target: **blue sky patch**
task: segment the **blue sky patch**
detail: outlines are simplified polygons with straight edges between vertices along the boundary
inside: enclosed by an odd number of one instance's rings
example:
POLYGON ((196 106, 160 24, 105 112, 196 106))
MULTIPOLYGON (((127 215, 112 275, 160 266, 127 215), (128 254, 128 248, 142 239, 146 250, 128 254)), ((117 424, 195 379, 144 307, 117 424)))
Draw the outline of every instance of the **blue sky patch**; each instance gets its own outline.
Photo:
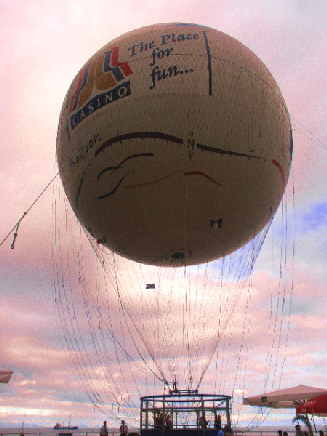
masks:
POLYGON ((318 228, 323 225, 327 225, 327 202, 321 202, 323 203, 318 203, 312 206, 309 212, 305 213, 302 217, 300 221, 300 226, 301 230, 305 231, 309 231, 314 230, 318 228))

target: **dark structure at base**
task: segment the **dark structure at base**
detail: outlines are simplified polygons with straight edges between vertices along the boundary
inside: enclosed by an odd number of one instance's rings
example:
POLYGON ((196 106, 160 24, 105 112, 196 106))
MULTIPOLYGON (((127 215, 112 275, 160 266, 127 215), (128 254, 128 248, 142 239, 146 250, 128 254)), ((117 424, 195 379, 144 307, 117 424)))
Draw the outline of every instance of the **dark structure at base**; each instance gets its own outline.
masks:
POLYGON ((231 413, 230 396, 211 394, 199 394, 197 390, 180 390, 174 389, 168 394, 160 395, 141 397, 140 424, 141 436, 159 436, 163 435, 168 436, 217 436, 218 429, 224 429, 226 434, 231 432, 231 424, 230 417, 231 413))
POLYGON ((163 435, 168 436, 201 436, 199 435, 208 436, 217 436, 217 429, 211 428, 207 429, 179 429, 165 430, 167 429, 161 430, 153 430, 155 429, 149 430, 142 430, 141 433, 142 436, 159 436, 163 435))

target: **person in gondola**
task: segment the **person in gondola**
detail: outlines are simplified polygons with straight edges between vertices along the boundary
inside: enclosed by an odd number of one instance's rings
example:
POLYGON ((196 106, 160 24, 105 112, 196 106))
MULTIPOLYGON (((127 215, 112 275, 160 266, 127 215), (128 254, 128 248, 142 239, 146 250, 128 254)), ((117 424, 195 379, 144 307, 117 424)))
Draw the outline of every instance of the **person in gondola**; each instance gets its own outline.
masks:
POLYGON ((154 429, 157 430, 164 430, 166 427, 167 426, 166 421, 166 415, 164 412, 160 411, 154 411, 154 417, 153 415, 154 425, 154 429))
POLYGON ((153 414, 154 429, 157 430, 161 429, 160 428, 160 421, 159 423, 160 419, 159 420, 160 416, 160 415, 158 411, 154 411, 153 414))
POLYGON ((108 436, 107 421, 104 421, 102 426, 100 430, 100 436, 108 436))
POLYGON ((208 421, 206 419, 204 414, 199 417, 199 426, 202 430, 207 429, 208 423, 208 421))
POLYGON ((166 430, 172 430, 173 428, 173 423, 171 414, 167 413, 166 416, 165 422, 165 426, 166 430))
POLYGON ((226 424, 223 429, 224 433, 225 436, 228 436, 233 434, 232 428, 227 424, 226 424))
POLYGON ((161 412, 159 416, 159 423, 160 429, 165 430, 166 415, 165 412, 161 412))
POLYGON ((128 436, 128 427, 124 420, 121 421, 120 430, 120 436, 128 436))
POLYGON ((214 428, 218 430, 222 429, 221 419, 221 415, 218 414, 218 415, 215 414, 214 428))

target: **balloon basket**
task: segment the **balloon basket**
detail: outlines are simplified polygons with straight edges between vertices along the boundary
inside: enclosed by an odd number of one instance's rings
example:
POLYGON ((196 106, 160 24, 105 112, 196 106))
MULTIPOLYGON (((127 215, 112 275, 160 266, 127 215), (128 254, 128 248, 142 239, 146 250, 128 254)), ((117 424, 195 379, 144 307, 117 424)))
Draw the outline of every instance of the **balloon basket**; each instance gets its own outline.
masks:
POLYGON ((167 436, 179 434, 185 436, 195 436, 203 432, 207 436, 216 436, 219 429, 223 429, 225 433, 231 432, 231 397, 226 395, 206 394, 201 394, 196 390, 180 390, 174 389, 167 394, 141 397, 140 420, 140 426, 141 436, 157 436, 164 433, 167 436))

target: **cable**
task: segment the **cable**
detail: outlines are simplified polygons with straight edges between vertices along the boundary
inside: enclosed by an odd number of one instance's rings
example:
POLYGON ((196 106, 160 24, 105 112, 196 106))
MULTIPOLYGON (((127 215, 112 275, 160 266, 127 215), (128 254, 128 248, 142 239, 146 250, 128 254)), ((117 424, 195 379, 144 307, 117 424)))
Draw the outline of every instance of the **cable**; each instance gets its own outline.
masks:
POLYGON ((20 225, 22 221, 47 190, 51 185, 57 177, 59 174, 59 170, 55 175, 42 190, 35 199, 25 212, 22 215, 9 231, 6 236, 2 239, 0 243, 0 247, 6 242, 13 232, 14 234, 14 238, 11 245, 11 249, 14 249, 15 244, 17 236, 18 236, 18 230, 20 225))

